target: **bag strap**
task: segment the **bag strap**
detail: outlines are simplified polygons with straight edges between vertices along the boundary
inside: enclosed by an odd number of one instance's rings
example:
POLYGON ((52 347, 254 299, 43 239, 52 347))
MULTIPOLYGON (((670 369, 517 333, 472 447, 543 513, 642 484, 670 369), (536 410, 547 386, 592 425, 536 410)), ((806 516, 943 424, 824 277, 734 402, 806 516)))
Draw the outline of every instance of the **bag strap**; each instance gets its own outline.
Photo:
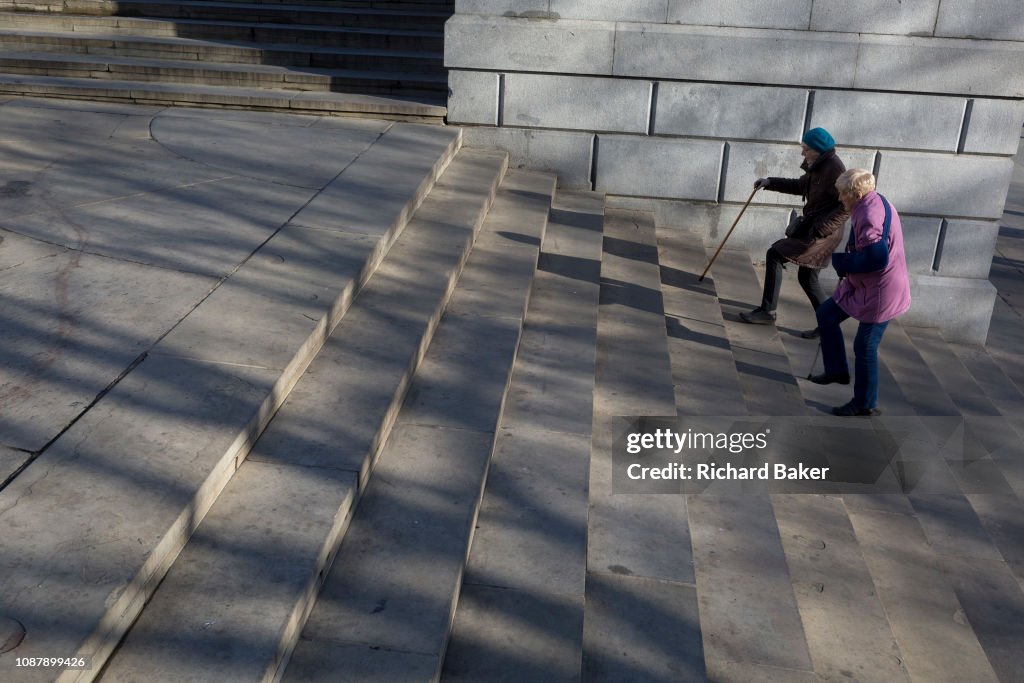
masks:
MULTIPOLYGON (((882 202, 885 214, 884 218, 882 239, 884 239, 887 249, 890 245, 889 237, 892 212, 890 204, 882 194, 877 194, 882 202)), ((855 251, 855 235, 853 230, 851 229, 847 245, 846 251, 855 251)))

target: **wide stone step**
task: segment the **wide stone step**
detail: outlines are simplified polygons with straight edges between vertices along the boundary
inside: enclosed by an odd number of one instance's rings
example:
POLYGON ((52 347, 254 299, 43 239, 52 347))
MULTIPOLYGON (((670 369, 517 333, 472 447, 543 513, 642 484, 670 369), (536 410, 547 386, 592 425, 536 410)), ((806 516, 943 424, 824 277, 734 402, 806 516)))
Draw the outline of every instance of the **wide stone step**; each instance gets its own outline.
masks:
POLYGON ((192 538, 108 665, 103 680, 274 680, 290 655, 379 450, 388 435, 415 369, 420 363, 497 188, 507 160, 503 153, 460 150, 295 388, 192 538), (259 594, 261 606, 255 612, 247 598, 259 594), (202 633, 201 648, 193 639, 202 633))
POLYGON ((306 91, 338 91, 360 93, 384 93, 410 95, 447 92, 447 77, 443 74, 435 74, 348 70, 255 65, 215 64, 184 60, 180 61, 110 56, 106 57, 69 54, 0 52, 0 73, 77 78, 91 78, 155 82, 186 83, 237 87, 291 89, 306 91))
POLYGON ((65 4, 66 11, 81 14, 107 16, 187 19, 213 21, 236 21, 250 23, 298 24, 304 25, 423 29, 431 28, 439 31, 452 12, 416 8, 396 9, 377 7, 312 6, 302 4, 235 2, 204 2, 192 0, 173 2, 162 0, 110 0, 93 1, 71 0, 65 4))
MULTIPOLYGON (((92 658, 90 671, 65 671, 66 680, 89 680, 101 667, 274 414, 459 147, 460 131, 396 123, 381 135, 220 284, 0 494, 5 553, 0 561, 6 614, 24 624, 27 633, 18 656, 41 657, 57 651, 92 658)), ((51 680, 52 669, 27 669, 19 674, 24 681, 51 680)), ((189 124, 188 118, 168 121, 166 125, 189 124)))
POLYGON ((315 113, 430 122, 441 122, 447 109, 440 104, 433 104, 424 97, 409 99, 403 97, 350 93, 314 92, 279 89, 251 88, 99 79, 34 76, 0 75, 0 92, 34 96, 108 100, 147 104, 241 108, 298 113, 315 113))
POLYGON ((658 232, 659 259, 661 270, 661 289, 663 298, 677 413, 681 416, 744 416, 747 410, 712 277, 699 278, 707 262, 707 256, 700 236, 687 234, 680 230, 669 229, 658 232))
POLYGON ((348 27, 330 27, 313 25, 203 21, 187 19, 170 20, 122 17, 100 17, 84 15, 0 12, 0 24, 9 29, 19 30, 109 34, 116 33, 124 36, 179 37, 214 40, 275 43, 303 45, 443 51, 443 32, 436 30, 348 27))
POLYGON ((494 449, 441 679, 447 681, 579 680, 582 643, 584 586, 587 557, 587 499, 603 203, 603 196, 591 193, 559 192, 552 206, 513 373, 494 449))
POLYGON ((324 47, 238 41, 229 43, 197 39, 130 36, 119 34, 85 34, 70 32, 46 32, 0 29, 0 46, 13 51, 54 52, 97 55, 109 55, 189 61, 252 64, 321 68, 348 68, 366 70, 394 70, 406 72, 444 73, 442 55, 429 51, 411 51, 380 48, 349 48, 333 46, 324 47))
POLYGON ((552 176, 517 175, 496 204, 452 298, 452 308, 445 316, 416 377, 333 566, 283 679, 287 681, 435 681, 443 656, 494 441, 495 434, 519 340, 526 300, 554 184, 552 176))
MULTIPOLYGON (((781 332, 773 325, 752 325, 744 323, 739 317, 739 313, 751 310, 760 304, 762 293, 762 281, 757 276, 747 252, 739 249, 723 249, 710 270, 721 305, 725 328, 732 350, 748 410, 751 415, 805 415, 808 407, 795 378, 780 336, 781 332)), ((715 249, 707 248, 709 259, 713 254, 715 249)))
POLYGON ((686 497, 678 494, 655 495, 614 492, 612 441, 615 416, 676 416, 676 404, 661 283, 661 273, 653 214, 610 209, 606 215, 601 276, 594 428, 591 457, 589 534, 583 639, 583 679, 596 682, 630 680, 641 672, 649 680, 701 680, 705 673, 686 497))

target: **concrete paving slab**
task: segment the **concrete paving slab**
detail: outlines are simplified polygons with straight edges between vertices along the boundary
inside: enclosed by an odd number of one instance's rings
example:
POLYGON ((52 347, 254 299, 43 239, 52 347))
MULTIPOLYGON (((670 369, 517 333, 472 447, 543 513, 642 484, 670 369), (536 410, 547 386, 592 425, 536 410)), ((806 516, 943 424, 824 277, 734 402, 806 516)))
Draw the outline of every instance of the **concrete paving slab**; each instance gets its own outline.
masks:
POLYGON ((104 671, 104 679, 115 681, 172 679, 197 681, 260 680, 274 675, 285 642, 290 642, 302 612, 319 588, 317 577, 345 524, 354 502, 356 483, 355 473, 302 467, 285 467, 246 461, 221 494, 104 671), (258 508, 260 523, 252 523, 258 508))
POLYGON ((695 580, 689 530, 685 524, 687 508, 686 499, 680 495, 658 495, 647 497, 642 495, 618 494, 591 505, 590 524, 590 541, 588 545, 588 567, 625 576, 637 576, 692 584, 695 580))
POLYGON ((590 445, 588 436, 540 430, 520 423, 512 428, 502 428, 497 435, 464 583, 515 589, 530 593, 578 596, 583 594, 587 551, 587 479, 590 445))
MULTIPOLYGON (((594 325, 558 325, 550 323, 532 323, 532 307, 524 326, 517 356, 514 381, 510 388, 502 421, 509 425, 525 425, 531 428, 578 434, 589 434, 593 415, 592 401, 588 400, 593 391, 596 335, 594 325)), ((542 296, 557 296, 557 292, 551 287, 540 294, 536 288, 531 295, 531 306, 542 296)), ((591 289, 592 299, 591 318, 596 312, 596 287, 591 289)))
MULTIPOLYGON (((0 518, 6 528, 1 579, 7 613, 25 624, 28 634, 18 649, 18 656, 50 656, 53 652, 88 655, 102 662, 115 646, 232 473, 237 453, 246 448, 277 374, 258 369, 160 357, 146 359, 0 494, 0 518)), ((41 669, 18 671, 23 680, 49 680, 53 671, 41 669)))
POLYGON ((998 551, 977 516, 966 497, 962 495, 949 494, 945 495, 911 495, 910 499, 919 522, 934 552, 941 557, 951 556, 965 558, 974 558, 980 561, 996 561, 1001 559, 998 551))
POLYGON ((447 637, 453 598, 461 581, 465 557, 493 435, 488 433, 410 424, 399 422, 388 442, 317 603, 304 630, 304 638, 340 643, 359 643, 440 657, 447 637))
POLYGON ((699 237, 685 235, 676 231, 661 231, 658 236, 662 294, 665 310, 669 352, 677 412, 681 415, 744 415, 747 411, 717 298, 712 280, 697 283, 706 262, 705 251, 699 237))
MULTIPOLYGON (((377 447, 394 421, 400 406, 394 400, 404 394, 416 365, 421 360, 473 234, 476 217, 472 204, 485 205, 489 183, 481 181, 475 189, 468 187, 458 203, 449 204, 449 221, 442 222, 424 221, 417 213, 359 296, 356 306, 348 311, 298 384, 252 454, 252 458, 275 460, 285 453, 289 462, 360 471, 360 481, 365 483, 377 447), (335 417, 343 413, 348 419, 339 422, 335 417)), ((424 205, 434 201, 433 193, 424 205)))
POLYGON ((234 174, 309 188, 321 188, 327 185, 344 169, 369 149, 383 134, 380 123, 368 129, 364 126, 319 128, 274 125, 265 121, 265 115, 229 118, 203 118, 204 136, 195 136, 196 119, 178 114, 171 116, 160 115, 152 123, 152 136, 165 148, 182 157, 217 169, 227 174, 234 174))
POLYGON ((289 227, 273 237, 236 273, 220 286, 194 311, 161 341, 154 351, 160 354, 284 369, 317 330, 322 337, 316 342, 321 344, 333 321, 328 319, 334 309, 344 311, 372 267, 367 262, 380 257, 374 237, 289 227))
POLYGON ((768 495, 716 496, 703 494, 689 497, 689 512, 705 657, 710 660, 766 665, 808 671, 812 671, 812 663, 784 552, 768 495))
POLYGON ((345 680, 350 683, 410 683, 429 680, 436 675, 437 662, 435 656, 386 649, 375 646, 326 642, 318 640, 300 640, 282 680, 288 683, 306 683, 317 682, 330 683, 338 680, 338 671, 344 671, 345 680))
MULTIPOLYGON (((201 550, 186 550, 162 585, 168 590, 155 598, 108 670, 124 680, 135 680, 154 668, 174 671, 177 678, 272 678, 294 646, 355 502, 381 440, 387 436, 415 364, 420 360, 463 259, 505 159, 470 151, 456 158, 444 177, 464 171, 480 174, 479 159, 492 159, 490 172, 473 183, 462 177, 460 193, 442 191, 440 200, 433 191, 420 209, 447 207, 447 221, 425 219, 417 213, 362 293, 351 319, 347 316, 331 338, 326 354, 316 358, 253 451, 195 536, 201 550), (155 649, 176 652, 179 640, 164 644, 165 624, 211 623, 220 625, 204 641, 203 652, 165 666, 155 649), (251 591, 254 580, 235 582, 236 576, 273 576, 274 589, 261 592, 258 622, 249 603, 238 599, 238 590, 251 591), (262 553, 244 552, 246 537, 267 538, 292 525, 299 529, 284 542, 270 545, 278 550, 262 553), (268 488, 317 511, 315 516, 284 504, 268 511, 275 501, 263 489, 268 488), (228 548, 226 552, 197 557, 206 546, 228 548)), ((335 239, 340 233, 310 230, 335 239)))
POLYGON ((651 214, 610 211, 606 214, 604 248, 601 269, 601 294, 598 324, 598 382, 602 387, 595 399, 595 409, 607 415, 669 415, 674 413, 674 396, 672 391, 654 224, 651 214))
POLYGON ((460 130, 409 124, 395 124, 350 166, 294 217, 293 222, 303 226, 379 235, 385 234, 393 225, 403 223, 415 210, 458 149, 461 139, 460 130))
POLYGON ((942 387, 959 410, 960 414, 967 416, 996 416, 1000 413, 982 390, 952 349, 945 342, 937 330, 928 328, 916 328, 908 326, 904 328, 911 341, 942 387))
POLYGON ((1012 382, 1018 387, 1024 387, 1024 361, 1018 352, 1024 339, 1024 316, 1007 302, 1001 293, 995 299, 989 332, 985 345, 993 359, 1012 382))
POLYGON ((490 432, 494 430, 508 381, 509 369, 519 340, 520 320, 471 316, 446 316, 432 344, 447 362, 426 358, 417 374, 421 381, 411 388, 399 422, 490 432))
POLYGON ((1024 593, 1005 562, 984 560, 966 557, 944 557, 940 559, 946 576, 951 583, 964 610, 964 614, 984 650, 989 662, 1001 681, 1011 681, 1018 676, 1024 665, 1024 652, 1021 647, 1024 637, 1024 593))
POLYGON ((718 683, 818 683, 821 679, 813 672, 760 665, 708 659, 706 663, 708 680, 718 683))
POLYGON ((984 347, 971 345, 950 344, 950 347, 960 360, 967 368, 973 378, 1002 415, 1010 418, 1024 414, 1024 394, 1003 372, 984 347))
POLYGON ((856 511, 850 513, 850 519, 900 649, 904 663, 912 679, 935 681, 994 681, 998 680, 970 625, 964 617, 961 605, 917 522, 913 517, 875 512, 856 511))
POLYGON ((880 360, 886 365, 898 383, 903 394, 921 416, 953 416, 961 414, 959 408, 954 404, 923 360, 902 326, 898 322, 888 325, 879 353, 880 360))
POLYGON ((531 321, 536 325, 550 325, 566 327, 592 327, 594 312, 591 307, 596 305, 600 295, 599 275, 600 259, 585 259, 541 251, 531 291, 531 321))
POLYGON ((889 682, 910 680, 900 662, 899 651, 842 501, 839 497, 777 494, 770 497, 777 522, 815 672, 825 679, 889 682))
POLYGON ((311 198, 313 191, 243 178, 228 178, 147 192, 63 210, 13 218, 5 222, 10 228, 28 236, 87 252, 159 267, 217 277, 227 276, 311 198))
MULTIPOLYGON (((242 268, 211 295, 188 319, 166 338, 158 351, 163 353, 283 368, 301 355, 300 351, 307 342, 314 351, 348 308, 354 296, 382 258, 394 236, 379 237, 326 230, 306 229, 291 225, 268 241, 242 268), (249 333, 256 328, 265 334, 249 333)), ((431 274, 428 264, 451 255, 459 259, 468 247, 497 184, 504 158, 493 154, 471 153, 461 156, 449 169, 457 178, 446 181, 459 187, 438 187, 438 195, 422 205, 416 220, 424 221, 425 245, 386 269, 364 306, 372 299, 391 305, 390 294, 400 289, 406 297, 408 279, 419 278, 425 286, 431 274), (474 172, 478 179, 471 183, 465 176, 474 172), (447 216, 421 216, 433 211, 447 216)), ((450 282, 452 270, 435 270, 446 285, 450 282)), ((425 289, 421 292, 432 303, 440 293, 427 294, 425 289)))
POLYGON ((110 138, 126 118, 126 113, 119 113, 60 109, 24 106, 22 100, 2 103, 3 119, 0 123, 0 140, 24 139, 33 138, 45 145, 47 141, 72 140, 79 138, 86 138, 98 141, 110 138))
POLYGON ((0 342, 6 350, 0 378, 0 443, 29 451, 39 451, 87 408, 112 383, 207 294, 215 281, 207 278, 71 251, 8 233, 0 249, 0 290, 4 303, 0 310, 0 342))
MULTIPOLYGON (((738 317, 739 313, 748 311, 759 305, 762 289, 746 251, 723 249, 712 268, 712 273, 722 308, 722 313, 748 410, 752 414, 777 415, 800 415, 806 412, 803 396, 790 368, 789 362, 775 326, 760 326, 743 323, 738 317)), ((708 256, 713 255, 713 250, 709 249, 708 256)))
POLYGON ((447 310, 454 314, 477 310, 496 317, 523 316, 524 293, 529 290, 536 267, 541 238, 547 224, 547 217, 554 189, 554 179, 551 175, 511 170, 506 176, 486 220, 486 224, 473 246, 473 257, 460 277, 459 286, 452 299, 447 310))
POLYGON ((639 577, 622 576, 592 571, 587 573, 587 607, 584 629, 583 679, 595 682, 620 682, 629 681, 662 682, 694 681, 703 679, 705 675, 698 608, 697 591, 693 586, 639 577))
POLYGON ((555 683, 579 681, 581 671, 579 638, 583 630, 583 596, 568 596, 471 585, 465 585, 460 596, 450 645, 445 656, 440 679, 446 683, 476 683, 480 681, 499 683, 518 683, 522 681, 542 681, 555 683))
POLYGON ((453 315, 464 314, 472 310, 485 310, 487 315, 493 317, 508 317, 521 316, 523 306, 536 266, 538 247, 514 243, 498 244, 491 240, 492 245, 481 244, 482 235, 473 246, 473 253, 477 257, 472 264, 468 264, 460 277, 459 288, 451 300, 447 309, 453 315))
POLYGON ((968 499, 989 535, 1020 584, 1024 589, 1024 536, 1021 532, 1024 527, 1024 504, 1019 496, 992 494, 968 494, 968 499))
POLYGON ((67 142, 43 138, 31 142, 32 149, 42 148, 44 155, 48 146, 57 146, 57 150, 50 152, 51 157, 59 155, 58 159, 35 175, 24 179, 27 191, 8 207, 3 220, 6 227, 17 227, 16 217, 26 214, 64 209, 83 204, 225 178, 229 174, 178 157, 148 140, 114 140, 76 141, 71 150, 67 142))
POLYGON ((374 452, 387 431, 382 431, 382 423, 391 424, 398 412, 394 404, 396 393, 405 389, 402 383, 408 381, 411 355, 421 341, 423 332, 408 320, 358 310, 350 312, 328 340, 289 396, 250 455, 250 459, 268 462, 285 462, 310 467, 334 468, 360 472, 360 482, 367 479, 370 463, 366 462, 367 453, 374 452), (344 421, 336 418, 344 414, 344 421))

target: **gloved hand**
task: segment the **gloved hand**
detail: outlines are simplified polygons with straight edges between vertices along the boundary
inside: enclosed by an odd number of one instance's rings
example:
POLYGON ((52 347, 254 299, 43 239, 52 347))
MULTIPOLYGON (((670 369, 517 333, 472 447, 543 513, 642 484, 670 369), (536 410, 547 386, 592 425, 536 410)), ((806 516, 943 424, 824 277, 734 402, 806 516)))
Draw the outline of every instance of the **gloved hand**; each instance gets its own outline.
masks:
POLYGON ((831 259, 832 265, 840 278, 844 278, 847 274, 846 269, 846 262, 848 254, 843 252, 836 252, 831 255, 831 259))
POLYGON ((763 188, 767 187, 768 183, 768 178, 758 178, 754 183, 754 188, 763 188))

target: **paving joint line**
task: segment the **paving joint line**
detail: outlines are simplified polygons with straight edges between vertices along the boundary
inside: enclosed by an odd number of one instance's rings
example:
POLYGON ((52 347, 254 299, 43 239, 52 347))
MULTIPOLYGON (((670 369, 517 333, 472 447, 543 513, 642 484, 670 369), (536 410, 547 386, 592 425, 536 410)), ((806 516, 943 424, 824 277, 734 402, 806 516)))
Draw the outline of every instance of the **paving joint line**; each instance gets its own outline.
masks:
MULTIPOLYGON (((51 439, 32 457, 25 462, 0 484, 0 491, 4 490, 55 442, 70 429, 131 372, 141 364, 158 345, 221 286, 227 279, 233 275, 288 224, 293 218, 323 192, 322 187, 283 223, 228 274, 221 277, 203 298, 192 307, 173 325, 153 342, 148 349, 143 351, 81 411, 56 435, 51 439)), ((360 158, 384 134, 381 133, 331 180, 324 187, 332 182, 360 158)), ((20 497, 14 504, 15 506, 20 501, 20 497)), ((30 486, 26 493, 32 490, 30 486)), ((5 511, 0 511, 2 515, 5 511)))

